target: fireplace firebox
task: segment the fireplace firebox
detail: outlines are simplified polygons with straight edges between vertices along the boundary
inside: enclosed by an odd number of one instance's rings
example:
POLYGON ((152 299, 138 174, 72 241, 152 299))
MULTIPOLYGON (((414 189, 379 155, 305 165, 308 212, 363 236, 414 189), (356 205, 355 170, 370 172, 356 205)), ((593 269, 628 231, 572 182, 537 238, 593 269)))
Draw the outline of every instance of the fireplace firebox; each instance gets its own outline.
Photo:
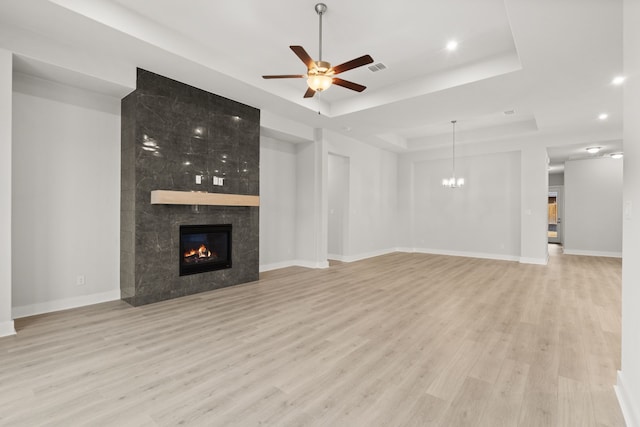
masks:
POLYGON ((232 224, 216 224, 214 225, 180 225, 180 276, 206 272, 228 268, 232 267, 231 248, 232 224))

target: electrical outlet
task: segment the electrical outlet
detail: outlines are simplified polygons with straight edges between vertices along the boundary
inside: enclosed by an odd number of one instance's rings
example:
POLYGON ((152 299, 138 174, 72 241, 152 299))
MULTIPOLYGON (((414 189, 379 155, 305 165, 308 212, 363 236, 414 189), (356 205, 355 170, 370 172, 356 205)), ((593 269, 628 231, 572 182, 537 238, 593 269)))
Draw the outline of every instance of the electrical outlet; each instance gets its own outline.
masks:
POLYGON ((78 275, 76 279, 76 285, 78 286, 82 286, 86 284, 86 280, 84 275, 78 275))
POLYGON ((196 175, 195 178, 195 183, 199 185, 200 184, 202 183, 202 175, 196 175))

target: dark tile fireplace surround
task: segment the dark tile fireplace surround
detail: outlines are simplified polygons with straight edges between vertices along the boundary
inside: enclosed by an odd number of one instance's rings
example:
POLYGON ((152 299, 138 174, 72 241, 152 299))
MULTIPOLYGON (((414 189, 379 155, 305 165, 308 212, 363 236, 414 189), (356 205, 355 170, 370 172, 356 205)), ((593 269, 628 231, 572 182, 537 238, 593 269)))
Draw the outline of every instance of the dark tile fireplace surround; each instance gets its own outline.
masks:
POLYGON ((255 206, 217 206, 162 204, 151 204, 150 195, 152 190, 194 191, 258 196, 259 192, 259 110, 138 68, 136 90, 122 100, 121 205, 121 296, 124 301, 136 306, 252 281, 258 280, 258 240, 259 208, 255 206), (211 271, 180 275, 181 244, 180 227, 196 225, 230 225, 231 239, 230 267, 224 266, 211 271), (201 183, 195 183, 198 175, 201 183))

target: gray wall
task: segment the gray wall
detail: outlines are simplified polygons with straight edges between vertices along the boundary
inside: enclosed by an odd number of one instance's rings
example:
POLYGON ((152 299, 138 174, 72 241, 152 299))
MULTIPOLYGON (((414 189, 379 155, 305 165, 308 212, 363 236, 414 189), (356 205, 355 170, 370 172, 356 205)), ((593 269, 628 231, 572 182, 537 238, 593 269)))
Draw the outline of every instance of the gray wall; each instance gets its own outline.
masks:
POLYGON ((402 173, 398 188, 406 188, 403 197, 410 198, 401 202, 403 208, 411 211, 401 216, 400 226, 410 229, 401 245, 415 251, 505 259, 519 259, 521 246, 521 168, 519 151, 456 158, 456 173, 466 179, 465 187, 456 189, 444 188, 441 183, 443 178, 451 175, 451 159, 428 159, 414 162, 411 155, 402 155, 400 168, 413 173, 402 173))
POLYGON ((341 260, 347 252, 345 241, 348 242, 349 220, 349 203, 350 165, 349 158, 329 153, 328 160, 328 258, 333 259, 341 260))
POLYGON ((564 185, 564 173, 556 173, 552 174, 549 174, 549 186, 560 186, 564 185))
POLYGON ((609 157, 567 161, 565 167, 564 253, 571 254, 621 257, 622 247, 622 214, 623 162, 609 157))
POLYGON ((296 213, 296 189, 297 185, 296 170, 296 158, 297 148, 295 144, 261 136, 260 141, 261 148, 260 189, 261 202, 260 213, 260 268, 267 270, 289 265, 290 261, 295 259, 296 213))
MULTIPOLYGON (((348 170, 348 177, 339 178, 343 183, 333 182, 333 186, 342 184, 344 193, 340 196, 347 207, 342 223, 343 251, 341 259, 345 261, 352 261, 395 251, 398 246, 398 223, 397 219, 398 209, 398 158, 397 154, 364 143, 331 131, 325 131, 326 157, 330 154, 344 157, 349 165, 344 167, 348 170)), ((328 176, 329 168, 327 168, 326 184, 328 193, 330 190, 332 177, 328 176)), ((324 215, 329 215, 328 203, 324 215)), ((327 230, 328 235, 332 230, 327 230)))
POLYGON ((16 73, 14 78, 13 127, 13 236, 12 241, 13 269, 12 303, 14 318, 110 300, 119 299, 119 237, 120 174, 120 99, 16 73), (85 276, 85 285, 77 285, 77 276, 85 276))

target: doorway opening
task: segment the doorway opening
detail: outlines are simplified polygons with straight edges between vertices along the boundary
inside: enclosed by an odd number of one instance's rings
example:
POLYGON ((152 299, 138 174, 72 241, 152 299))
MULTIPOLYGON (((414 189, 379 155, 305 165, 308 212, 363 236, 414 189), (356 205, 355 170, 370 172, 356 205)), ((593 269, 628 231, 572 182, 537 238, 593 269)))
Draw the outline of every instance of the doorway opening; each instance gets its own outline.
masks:
POLYGON ((564 186, 550 186, 548 192, 548 227, 547 231, 548 237, 548 243, 563 244, 563 217, 564 205, 563 194, 564 186))
POLYGON ((557 192, 549 192, 548 201, 548 238, 557 238, 558 236, 557 226, 558 222, 558 211, 557 196, 557 192))

